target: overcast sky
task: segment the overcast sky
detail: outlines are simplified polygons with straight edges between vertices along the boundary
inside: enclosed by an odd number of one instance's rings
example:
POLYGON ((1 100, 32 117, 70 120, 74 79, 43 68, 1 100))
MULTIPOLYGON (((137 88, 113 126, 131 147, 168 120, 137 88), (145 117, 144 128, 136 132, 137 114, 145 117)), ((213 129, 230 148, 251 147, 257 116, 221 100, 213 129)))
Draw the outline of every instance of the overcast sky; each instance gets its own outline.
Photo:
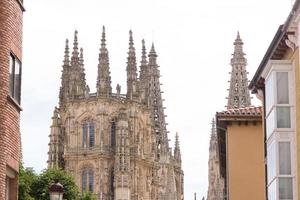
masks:
POLYGON ((57 107, 65 39, 69 38, 72 44, 74 31, 78 29, 79 45, 84 48, 84 56, 87 82, 91 89, 91 93, 95 91, 98 57, 102 25, 106 26, 107 44, 109 52, 113 91, 119 82, 122 86, 122 93, 126 92, 126 61, 128 46, 128 31, 132 28, 138 60, 140 62, 141 40, 145 39, 148 50, 153 41, 155 44, 162 77, 161 78, 164 102, 166 108, 169 136, 173 147, 175 131, 179 133, 182 153, 185 187, 185 199, 192 199, 195 191, 199 197, 206 196, 207 188, 207 167, 209 138, 212 118, 216 111, 220 111, 225 109, 229 75, 231 68, 229 64, 233 50, 233 45, 238 29, 244 44, 244 49, 248 62, 249 80, 253 76, 261 60, 279 25, 285 22, 294 1, 287 0, 140 0, 26 0, 25 4, 26 10, 24 14, 24 46, 22 90, 22 109, 21 126, 23 158, 26 167, 32 167, 38 172, 46 168, 47 155, 51 120, 54 106, 57 107))

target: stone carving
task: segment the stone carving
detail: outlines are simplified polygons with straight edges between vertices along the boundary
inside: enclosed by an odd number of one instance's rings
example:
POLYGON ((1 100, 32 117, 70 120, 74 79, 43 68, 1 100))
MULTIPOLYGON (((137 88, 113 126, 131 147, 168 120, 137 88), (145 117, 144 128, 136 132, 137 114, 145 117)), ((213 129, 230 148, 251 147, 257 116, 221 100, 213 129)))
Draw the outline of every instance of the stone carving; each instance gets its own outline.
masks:
POLYGON ((171 152, 166 126, 163 102, 161 95, 157 57, 153 43, 147 60, 146 50, 144 40, 142 46, 142 57, 140 78, 137 74, 136 57, 132 31, 129 35, 129 46, 126 71, 127 71, 127 94, 121 94, 121 85, 117 85, 117 93, 112 93, 108 53, 106 46, 105 31, 103 27, 99 57, 97 84, 97 93, 90 93, 90 88, 86 85, 84 67, 83 50, 78 51, 78 32, 75 31, 72 56, 70 60, 69 54, 68 39, 66 44, 59 101, 59 108, 55 108, 52 120, 49 148, 48 168, 59 167, 72 172, 78 186, 82 189, 83 170, 87 168, 91 170, 85 178, 92 186, 88 185, 88 189, 92 188, 98 199, 105 200, 136 200, 140 199, 155 200, 183 200, 183 172, 181 168, 181 157, 178 134, 176 134, 174 152, 171 152), (161 178, 157 177, 160 173, 161 178))

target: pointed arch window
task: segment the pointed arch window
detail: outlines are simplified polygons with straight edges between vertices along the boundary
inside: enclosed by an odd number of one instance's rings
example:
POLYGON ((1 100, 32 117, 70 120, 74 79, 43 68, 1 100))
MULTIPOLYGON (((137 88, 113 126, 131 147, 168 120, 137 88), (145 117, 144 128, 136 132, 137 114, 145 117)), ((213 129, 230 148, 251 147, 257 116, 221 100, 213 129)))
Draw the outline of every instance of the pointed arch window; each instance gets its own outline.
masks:
POLYGON ((111 126, 111 145, 112 149, 115 149, 116 143, 116 122, 114 121, 112 121, 111 126))
POLYGON ((83 135, 82 144, 84 148, 87 148, 94 147, 95 143, 95 128, 94 123, 90 122, 84 122, 82 128, 82 137, 83 135))
POLYGON ((92 169, 84 169, 82 172, 82 192, 91 192, 91 194, 94 190, 94 174, 92 169))

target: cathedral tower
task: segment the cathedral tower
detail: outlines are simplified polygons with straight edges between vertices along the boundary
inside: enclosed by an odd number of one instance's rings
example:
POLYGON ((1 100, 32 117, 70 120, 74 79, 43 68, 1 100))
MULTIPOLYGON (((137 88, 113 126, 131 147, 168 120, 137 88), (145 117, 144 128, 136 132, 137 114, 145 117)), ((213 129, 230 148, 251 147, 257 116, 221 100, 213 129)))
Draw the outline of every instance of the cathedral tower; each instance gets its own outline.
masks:
POLYGON ((222 200, 224 199, 223 195, 224 185, 224 181, 220 174, 219 164, 220 166, 219 158, 219 154, 217 141, 216 128, 215 120, 213 118, 212 123, 211 134, 210 138, 209 153, 209 164, 208 162, 209 170, 209 178, 208 176, 209 184, 207 198, 207 200, 222 200))
POLYGON ((237 37, 234 43, 234 51, 233 56, 231 60, 231 64, 232 68, 230 82, 229 94, 228 98, 227 109, 247 107, 251 105, 251 102, 250 93, 248 89, 248 81, 247 76, 248 72, 246 70, 247 60, 246 62, 245 54, 243 51, 243 44, 238 31, 237 36, 237 37))
MULTIPOLYGON (((231 65, 232 69, 230 73, 231 74, 229 92, 227 105, 227 109, 235 109, 249 107, 251 104, 251 100, 250 93, 248 89, 248 83, 246 67, 247 63, 243 49, 243 43, 238 32, 234 43, 234 52, 231 59, 231 65)), ((220 174, 220 165, 218 145, 217 140, 215 120, 213 119, 212 123, 211 138, 210 138, 208 170, 209 185, 208 189, 207 200, 223 200, 225 195, 225 190, 224 192, 225 185, 224 180, 220 174)))
POLYGON ((136 55, 133 40, 132 31, 129 32, 129 46, 126 71, 127 75, 127 93, 122 95, 118 84, 116 93, 112 93, 108 51, 106 47, 105 30, 103 26, 103 28, 99 58, 97 82, 97 92, 91 94, 85 80, 83 50, 78 50, 77 30, 75 33, 73 50, 71 60, 69 54, 69 48, 68 39, 66 43, 63 65, 59 107, 54 109, 50 137, 48 157, 48 168, 60 167, 73 175, 76 183, 82 192, 90 192, 95 194, 98 200, 183 200, 183 171, 181 167, 181 157, 178 133, 176 137, 174 152, 169 148, 169 144, 159 80, 160 75, 157 62, 157 56, 153 44, 147 60, 145 42, 142 43, 142 52, 139 79, 137 71, 136 55))

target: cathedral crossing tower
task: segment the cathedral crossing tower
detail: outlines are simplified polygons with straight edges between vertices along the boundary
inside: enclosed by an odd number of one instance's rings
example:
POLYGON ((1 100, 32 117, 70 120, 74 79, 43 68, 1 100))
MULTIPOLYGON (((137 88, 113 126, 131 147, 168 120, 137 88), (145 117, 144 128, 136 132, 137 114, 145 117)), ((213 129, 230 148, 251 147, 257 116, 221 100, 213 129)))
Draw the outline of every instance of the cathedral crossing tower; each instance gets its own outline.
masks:
POLYGON ((76 183, 82 192, 90 192, 96 195, 98 200, 183 200, 183 171, 181 167, 181 157, 178 134, 176 134, 174 151, 169 147, 169 143, 159 80, 160 75, 157 62, 157 55, 153 45, 147 56, 145 41, 142 41, 142 55, 139 75, 137 71, 137 62, 132 31, 129 32, 129 46, 126 69, 127 75, 127 91, 122 94, 119 83, 115 94, 112 90, 108 51, 106 45, 105 28, 103 27, 99 57, 98 70, 95 93, 91 93, 85 81, 83 50, 78 48, 78 34, 75 30, 72 55, 70 59, 68 39, 66 42, 62 71, 59 106, 54 109, 51 126, 48 159, 48 168, 54 168, 59 167, 70 173, 74 178, 76 183))

